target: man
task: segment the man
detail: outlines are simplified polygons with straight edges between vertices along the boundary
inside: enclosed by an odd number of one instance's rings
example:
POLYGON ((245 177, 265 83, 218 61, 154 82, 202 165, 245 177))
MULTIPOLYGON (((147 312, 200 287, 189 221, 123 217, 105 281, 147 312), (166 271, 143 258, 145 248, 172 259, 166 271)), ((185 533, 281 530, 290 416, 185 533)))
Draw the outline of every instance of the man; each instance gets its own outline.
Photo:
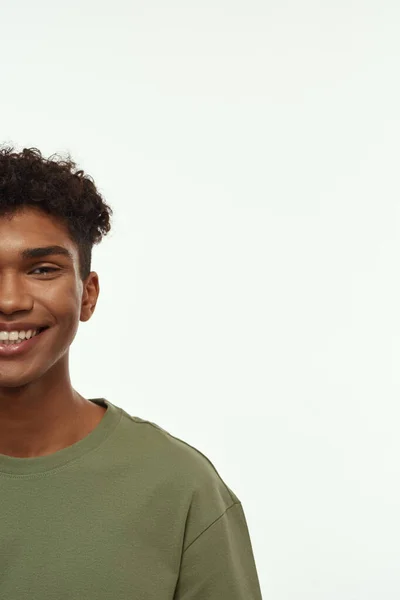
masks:
MULTIPOLYGON (((7 146, 0 150, 0 493, 2 513, 0 524, 0 597, 9 600, 135 600, 261 600, 261 593, 245 516, 239 499, 220 477, 214 466, 202 453, 155 424, 133 416, 105 398, 84 399, 72 386, 69 371, 69 349, 81 321, 88 321, 94 313, 99 293, 99 277, 90 270, 92 248, 110 228, 111 209, 104 201, 92 181, 70 160, 45 159, 37 149, 25 149, 19 153, 7 146)), ((119 321, 112 316, 108 335, 119 321)))

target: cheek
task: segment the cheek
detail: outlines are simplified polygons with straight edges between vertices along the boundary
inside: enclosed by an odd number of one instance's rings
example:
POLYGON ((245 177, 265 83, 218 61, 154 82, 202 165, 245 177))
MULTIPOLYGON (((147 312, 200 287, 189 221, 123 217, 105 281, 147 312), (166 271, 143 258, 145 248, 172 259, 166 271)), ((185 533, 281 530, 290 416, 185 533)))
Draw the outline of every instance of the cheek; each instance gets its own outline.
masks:
POLYGON ((55 314, 72 314, 75 312, 79 311, 81 299, 79 293, 75 286, 65 280, 57 285, 47 285, 41 292, 39 301, 43 303, 50 310, 55 314))
POLYGON ((56 327, 56 337, 73 340, 79 327, 81 308, 81 300, 75 288, 71 289, 71 285, 58 286, 54 286, 48 289, 41 303, 56 327))
POLYGON ((66 315, 65 316, 57 315, 57 321, 53 327, 53 331, 49 330, 49 340, 48 349, 52 358, 52 362, 56 362, 64 356, 68 351, 76 336, 78 330, 79 324, 76 319, 66 315))

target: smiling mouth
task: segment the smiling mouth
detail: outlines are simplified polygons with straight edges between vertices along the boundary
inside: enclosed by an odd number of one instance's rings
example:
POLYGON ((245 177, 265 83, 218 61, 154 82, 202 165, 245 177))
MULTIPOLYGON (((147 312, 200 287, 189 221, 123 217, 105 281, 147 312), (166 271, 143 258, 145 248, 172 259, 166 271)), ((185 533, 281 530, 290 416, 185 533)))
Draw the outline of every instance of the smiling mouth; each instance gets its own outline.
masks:
POLYGON ((0 345, 3 346, 7 347, 12 346, 19 346, 25 342, 27 342, 37 337, 44 331, 48 329, 49 329, 49 325, 44 327, 38 328, 37 333, 29 338, 25 338, 23 339, 19 338, 18 340, 0 340, 0 345))

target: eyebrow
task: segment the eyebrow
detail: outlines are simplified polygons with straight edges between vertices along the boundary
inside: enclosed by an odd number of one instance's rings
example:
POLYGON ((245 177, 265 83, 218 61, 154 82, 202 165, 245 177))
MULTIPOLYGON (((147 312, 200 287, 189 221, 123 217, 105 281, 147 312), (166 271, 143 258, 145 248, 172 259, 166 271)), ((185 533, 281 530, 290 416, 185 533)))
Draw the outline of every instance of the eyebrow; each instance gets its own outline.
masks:
POLYGON ((25 259, 40 258, 52 255, 60 255, 65 256, 73 262, 73 256, 71 252, 66 248, 62 246, 54 245, 53 246, 30 248, 25 249, 21 253, 22 258, 25 259))

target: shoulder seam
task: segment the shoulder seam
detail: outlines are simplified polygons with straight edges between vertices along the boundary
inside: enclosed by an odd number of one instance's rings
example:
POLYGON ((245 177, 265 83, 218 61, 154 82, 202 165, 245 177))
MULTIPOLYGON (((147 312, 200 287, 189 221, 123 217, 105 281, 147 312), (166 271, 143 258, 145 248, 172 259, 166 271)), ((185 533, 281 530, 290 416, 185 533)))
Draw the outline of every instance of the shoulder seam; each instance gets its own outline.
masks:
POLYGON ((231 506, 235 504, 242 503, 236 501, 237 496, 233 497, 231 492, 232 491, 223 479, 220 474, 218 470, 214 464, 209 457, 205 454, 198 448, 192 445, 188 442, 180 438, 168 431, 164 429, 159 425, 151 421, 139 418, 139 420, 136 420, 136 417, 126 413, 134 422, 140 425, 146 424, 151 426, 159 433, 166 434, 167 437, 174 439, 193 450, 198 454, 203 457, 212 468, 216 474, 222 484, 225 488, 229 495, 233 503, 231 506))
POLYGON ((235 502, 230 506, 216 519, 201 532, 185 549, 182 554, 183 555, 200 537, 210 528, 224 516, 227 512, 229 510, 235 506, 237 505, 241 505, 241 502, 235 502))

